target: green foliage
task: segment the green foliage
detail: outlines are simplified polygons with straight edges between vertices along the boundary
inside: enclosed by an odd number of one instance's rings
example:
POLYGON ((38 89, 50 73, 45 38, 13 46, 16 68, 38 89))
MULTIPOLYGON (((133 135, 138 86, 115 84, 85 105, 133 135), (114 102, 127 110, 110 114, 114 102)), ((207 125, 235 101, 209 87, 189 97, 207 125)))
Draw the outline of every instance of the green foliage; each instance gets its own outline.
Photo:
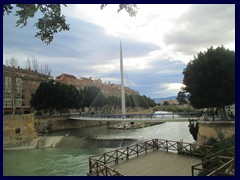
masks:
POLYGON ((185 92, 181 91, 179 91, 176 99, 180 105, 187 104, 188 100, 187 102, 187 96, 185 92))
POLYGON ((174 105, 171 105, 167 106, 155 106, 153 109, 154 113, 156 111, 162 111, 177 112, 201 112, 201 110, 198 110, 194 108, 190 107, 186 107, 174 105))
MULTIPOLYGON (((129 15, 129 16, 133 17, 136 16, 137 12, 137 8, 138 9, 136 4, 119 4, 119 9, 117 10, 118 14, 120 11, 125 10, 129 15)), ((101 6, 101 10, 102 9, 108 5, 109 4, 102 4, 101 6)))
POLYGON ((77 109, 81 107, 82 103, 82 98, 78 90, 72 85, 68 85, 59 83, 52 80, 50 81, 41 83, 36 92, 32 94, 32 97, 30 102, 31 106, 35 108, 36 110, 40 110, 44 109, 50 112, 50 115, 54 109, 55 109, 61 112, 65 109, 69 108, 72 109, 77 109))
POLYGON ((228 156, 232 154, 228 152, 225 152, 223 150, 233 147, 235 147, 235 135, 230 136, 232 137, 228 137, 226 138, 222 132, 218 132, 218 136, 217 138, 213 137, 208 138, 204 145, 212 146, 212 148, 209 148, 207 152, 205 147, 200 147, 194 151, 197 152, 201 154, 205 154, 205 156, 209 156, 216 153, 220 151, 223 151, 223 152, 220 154, 224 156, 224 155, 228 156))
POLYGON ((113 110, 112 106, 106 105, 104 105, 101 109, 101 114, 114 114, 114 110, 113 110))
MULTIPOLYGON (((16 11, 15 16, 19 17, 16 23, 16 26, 21 28, 26 26, 29 19, 34 18, 37 12, 41 13, 42 14, 35 24, 36 27, 38 31, 36 32, 35 37, 41 39, 44 43, 49 44, 51 43, 55 34, 62 31, 69 31, 70 29, 69 24, 66 23, 66 20, 64 14, 63 16, 61 10, 62 6, 61 4, 16 4, 15 9, 16 7, 16 11)), ((12 12, 13 6, 10 4, 5 4, 4 6, 3 4, 3 9, 4 13, 10 14, 12 12)))
POLYGON ((211 152, 211 153, 215 153, 215 152, 219 151, 235 146, 235 135, 234 135, 230 137, 226 138, 222 132, 218 132, 218 138, 216 138, 212 137, 207 140, 205 144, 205 145, 209 145, 213 146, 213 148, 211 152))
POLYGON ((169 102, 168 101, 164 101, 163 105, 165 106, 169 106, 169 102))
POLYGON ((88 86, 84 87, 84 88, 80 90, 80 94, 82 94, 83 98, 83 107, 98 107, 102 105, 100 104, 103 104, 105 100, 105 98, 100 88, 93 86, 88 86))
MULTIPOLYGON (((42 15, 35 24, 36 27, 38 31, 36 32, 35 37, 39 38, 39 39, 47 45, 51 43, 53 39, 55 34, 62 31, 68 31, 70 30, 70 26, 66 22, 65 16, 63 15, 62 14, 62 6, 67 6, 64 4, 16 4, 15 8, 17 9, 15 15, 19 18, 16 23, 16 26, 21 27, 21 28, 26 26, 29 19, 34 17, 38 12, 42 14, 42 15)), ((137 10, 137 5, 133 4, 119 4, 119 7, 118 12, 119 12, 124 9, 131 17, 136 16, 137 10)), ((11 4, 3 4, 3 15, 7 14, 8 15, 13 12, 12 11, 14 6, 11 4)), ((108 4, 102 4, 100 9, 102 9, 108 4)))
POLYGON ((186 68, 183 72, 184 76, 183 83, 187 86, 183 89, 189 94, 189 100, 192 106, 196 108, 205 108, 220 107, 222 108, 235 102, 235 52, 224 48, 223 46, 215 48, 217 49, 210 48, 204 53, 200 52, 194 59, 189 62, 186 68))
POLYGON ((132 107, 130 108, 140 107, 145 108, 154 107, 156 104, 151 98, 144 95, 134 94, 127 95, 126 93, 125 97, 126 95, 126 107, 132 107))

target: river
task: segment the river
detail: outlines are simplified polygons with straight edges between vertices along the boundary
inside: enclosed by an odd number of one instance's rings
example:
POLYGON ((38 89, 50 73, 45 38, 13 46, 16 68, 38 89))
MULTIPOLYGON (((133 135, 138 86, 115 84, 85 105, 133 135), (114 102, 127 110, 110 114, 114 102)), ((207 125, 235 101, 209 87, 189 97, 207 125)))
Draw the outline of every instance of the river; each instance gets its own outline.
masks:
MULTIPOLYGON (((115 142, 112 148, 109 147, 101 147, 96 148, 91 146, 87 147, 83 147, 77 148, 72 146, 63 148, 52 148, 17 150, 7 150, 3 151, 3 175, 6 176, 85 176, 88 171, 88 157, 97 154, 112 150, 114 148, 120 147, 123 144, 119 141, 117 146, 115 142)), ((106 126, 101 126, 89 127, 78 129, 74 129, 66 131, 62 131, 54 132, 47 134, 47 136, 65 136, 66 133, 70 132, 69 137, 84 138, 91 136, 100 139, 123 139, 127 138, 141 140, 155 138, 173 140, 177 141, 182 140, 185 142, 194 142, 192 136, 189 132, 188 126, 188 122, 168 122, 165 123, 140 129, 124 130, 111 129, 107 129, 106 126)))

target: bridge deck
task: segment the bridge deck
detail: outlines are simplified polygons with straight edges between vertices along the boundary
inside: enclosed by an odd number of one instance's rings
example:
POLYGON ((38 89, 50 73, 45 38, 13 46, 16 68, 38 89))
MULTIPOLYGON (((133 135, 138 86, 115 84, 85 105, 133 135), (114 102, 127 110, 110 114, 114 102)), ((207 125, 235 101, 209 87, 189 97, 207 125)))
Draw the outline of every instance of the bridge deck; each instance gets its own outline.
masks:
POLYGON ((134 158, 127 161, 122 162, 117 165, 111 166, 119 172, 127 176, 191 176, 191 166, 196 164, 201 163, 201 159, 199 158, 183 155, 179 155, 175 153, 160 151, 154 151, 154 152, 134 158))
MULTIPOLYGON (((69 117, 69 119, 74 120, 83 120, 88 121, 92 120, 98 121, 102 121, 107 122, 105 121, 114 122, 188 122, 189 120, 189 118, 110 118, 102 117, 104 118, 92 117, 94 118, 81 116, 79 117, 69 117)), ((193 118, 191 118, 191 119, 196 121, 200 119, 195 117, 193 118)))

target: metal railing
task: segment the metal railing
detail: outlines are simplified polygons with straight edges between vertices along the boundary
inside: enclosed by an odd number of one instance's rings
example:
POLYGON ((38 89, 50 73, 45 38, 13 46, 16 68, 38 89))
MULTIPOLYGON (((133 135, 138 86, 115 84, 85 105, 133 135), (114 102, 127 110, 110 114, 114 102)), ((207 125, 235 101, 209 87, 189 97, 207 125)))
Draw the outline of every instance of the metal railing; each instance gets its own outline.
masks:
POLYGON ((69 118, 78 119, 76 118, 83 119, 133 119, 137 118, 138 119, 157 119, 155 118, 162 119, 169 119, 186 118, 192 118, 201 117, 202 115, 201 113, 193 112, 189 112, 187 113, 165 113, 147 114, 123 114, 125 115, 119 114, 81 114, 83 115, 77 114, 70 114, 69 118))

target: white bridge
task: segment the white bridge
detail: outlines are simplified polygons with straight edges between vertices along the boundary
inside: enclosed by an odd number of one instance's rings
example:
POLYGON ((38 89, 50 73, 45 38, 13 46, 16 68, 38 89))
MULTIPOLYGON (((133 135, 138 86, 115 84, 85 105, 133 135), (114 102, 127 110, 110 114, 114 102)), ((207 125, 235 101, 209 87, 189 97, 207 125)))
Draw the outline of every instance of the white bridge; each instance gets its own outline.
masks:
POLYGON ((107 115, 105 114, 87 115, 71 114, 69 117, 70 120, 78 120, 91 121, 96 120, 94 121, 122 122, 188 122, 189 120, 194 121, 198 121, 202 115, 199 113, 191 112, 193 113, 180 113, 176 114, 170 113, 150 114, 135 114, 115 115, 111 114, 107 115))

